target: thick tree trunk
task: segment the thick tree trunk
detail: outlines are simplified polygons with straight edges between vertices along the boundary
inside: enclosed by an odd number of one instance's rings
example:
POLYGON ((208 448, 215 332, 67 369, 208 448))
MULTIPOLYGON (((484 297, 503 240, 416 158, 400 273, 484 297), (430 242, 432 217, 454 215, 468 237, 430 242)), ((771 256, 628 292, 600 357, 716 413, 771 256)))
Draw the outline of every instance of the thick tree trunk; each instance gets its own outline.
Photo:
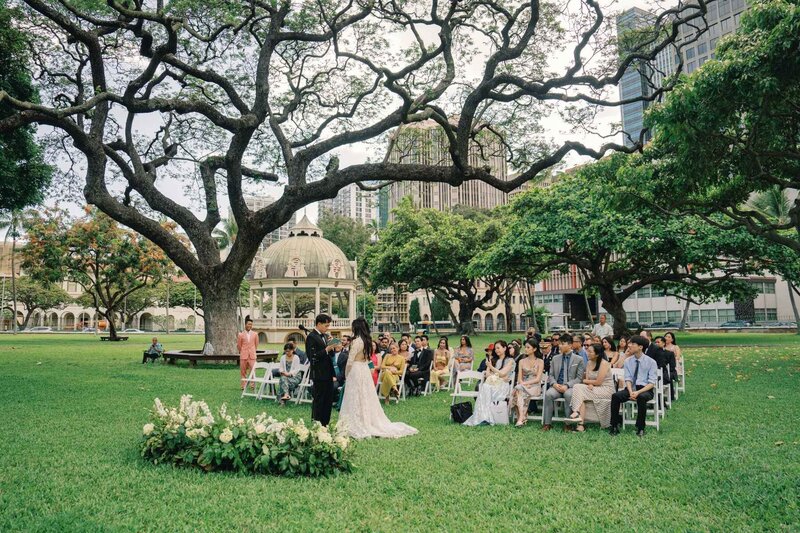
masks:
POLYGON ((236 337, 239 329, 238 310, 238 294, 237 290, 213 292, 209 291, 204 291, 202 286, 198 286, 203 295, 205 335, 205 341, 212 344, 215 354, 237 354, 236 337))
POLYGON ((475 335, 475 329, 472 321, 472 317, 477 306, 468 300, 462 299, 459 302, 459 311, 458 316, 459 322, 457 326, 458 335, 475 335))
POLYGON ((513 333, 513 325, 511 317, 512 313, 511 296, 513 292, 514 286, 512 286, 509 292, 504 299, 505 314, 506 328, 506 333, 513 333))
POLYGON ((686 302, 682 316, 679 328, 679 331, 685 331, 687 320, 688 322, 689 309, 691 301, 687 298, 686 302))
POLYGON ((115 321, 115 315, 114 311, 109 309, 103 315, 106 319, 108 324, 109 336, 109 341, 114 341, 118 340, 117 331, 115 321))
POLYGON ((796 324, 797 324, 797 334, 800 335, 800 316, 798 313, 798 309, 796 304, 794 292, 795 294, 796 289, 791 282, 787 281, 789 293, 790 301, 792 308, 796 324))
POLYGON ((627 315, 623 305, 624 301, 620 299, 616 292, 611 288, 606 289, 600 288, 600 294, 602 301, 602 305, 614 319, 613 325, 614 337, 619 338, 624 334, 628 332, 627 323, 627 315))

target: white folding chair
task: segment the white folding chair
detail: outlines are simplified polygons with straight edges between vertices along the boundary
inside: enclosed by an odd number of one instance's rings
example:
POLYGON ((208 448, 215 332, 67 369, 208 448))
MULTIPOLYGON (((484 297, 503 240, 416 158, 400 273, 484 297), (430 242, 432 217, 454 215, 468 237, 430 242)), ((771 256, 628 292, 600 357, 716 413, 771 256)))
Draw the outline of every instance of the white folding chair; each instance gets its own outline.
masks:
MULTIPOLYGON (((398 378, 397 387, 399 392, 398 396, 390 396, 390 400, 393 400, 397 403, 399 403, 400 399, 406 400, 405 391, 405 380, 406 372, 408 365, 403 365, 403 371, 398 378)), ((381 400, 383 399, 380 395, 380 388, 382 375, 386 371, 382 368, 379 373, 378 379, 378 383, 376 385, 376 392, 381 400)))
POLYGON ((539 421, 543 424, 544 400, 544 394, 547 387, 548 373, 542 373, 541 389, 541 393, 539 397, 531 397, 530 402, 537 401, 541 402, 541 409, 538 410, 538 414, 527 414, 527 420, 539 421))
POLYGON ((309 393, 312 385, 312 381, 310 377, 310 363, 302 364, 299 370, 302 372, 303 376, 301 381, 295 391, 294 402, 299 405, 301 403, 312 403, 311 395, 309 393))
POLYGON ((433 371, 434 367, 434 362, 432 361, 430 365, 429 372, 429 377, 423 390, 422 395, 426 396, 432 393, 431 376, 431 372, 433 371))
POLYGON ((685 371, 686 365, 685 356, 682 356, 681 364, 678 370, 679 376, 679 382, 676 388, 676 400, 679 393, 685 393, 686 389, 685 388, 685 371))
POLYGON ((272 370, 278 366, 276 363, 272 363, 256 362, 244 382, 244 388, 241 397, 243 398, 246 396, 261 399, 263 394, 264 388, 268 381, 272 379, 272 370), (249 390, 252 385, 254 389, 251 393, 249 390))
POLYGON ((474 390, 467 390, 463 388, 463 382, 470 382, 474 379, 481 383, 483 382, 483 373, 481 372, 470 370, 459 371, 456 378, 453 390, 451 394, 452 399, 451 401, 451 405, 455 404, 457 398, 469 398, 476 399, 478 395, 478 391, 474 390))

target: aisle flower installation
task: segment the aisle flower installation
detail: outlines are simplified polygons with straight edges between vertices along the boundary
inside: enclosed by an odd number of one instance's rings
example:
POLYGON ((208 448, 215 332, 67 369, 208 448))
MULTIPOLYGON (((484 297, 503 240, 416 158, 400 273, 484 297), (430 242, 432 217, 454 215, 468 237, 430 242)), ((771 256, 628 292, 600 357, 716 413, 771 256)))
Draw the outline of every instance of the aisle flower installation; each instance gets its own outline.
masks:
POLYGON ((244 419, 237 414, 229 414, 224 403, 215 417, 204 401, 194 401, 190 395, 183 395, 178 407, 167 407, 157 398, 154 403, 149 422, 142 427, 141 456, 155 464, 168 463, 185 466, 197 466, 207 471, 235 471, 287 476, 326 476, 352 470, 352 452, 351 441, 342 428, 334 426, 325 427, 316 422, 308 428, 302 420, 279 421, 262 413, 253 418, 244 419))

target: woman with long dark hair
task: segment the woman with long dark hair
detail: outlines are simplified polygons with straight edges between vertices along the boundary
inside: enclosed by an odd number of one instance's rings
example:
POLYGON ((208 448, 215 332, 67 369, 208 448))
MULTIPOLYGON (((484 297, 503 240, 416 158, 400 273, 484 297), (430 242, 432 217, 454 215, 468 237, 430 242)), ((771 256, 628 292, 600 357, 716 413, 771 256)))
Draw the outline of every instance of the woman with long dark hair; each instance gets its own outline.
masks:
POLYGON ((354 439, 374 437, 397 438, 418 433, 416 429, 403 423, 392 423, 386 416, 380 404, 369 366, 370 360, 370 349, 372 341, 368 324, 364 318, 360 317, 353 321, 352 326, 353 335, 346 370, 346 384, 339 418, 339 422, 354 439))
POLYGON ((614 393, 613 376, 610 363, 606 360, 603 354, 603 346, 599 344, 592 344, 586 349, 589 360, 582 383, 574 385, 571 403, 572 414, 566 421, 578 424, 577 431, 584 431, 585 401, 593 401, 600 423, 601 427, 605 428, 609 426, 611 414, 610 403, 611 397, 614 393))
POLYGON ((464 424, 470 426, 485 424, 508 424, 508 409, 507 400, 510 394, 511 386, 515 364, 514 359, 508 356, 508 344, 503 340, 499 340, 494 343, 493 355, 486 359, 485 381, 481 384, 475 404, 475 410, 473 414, 464 424))
POLYGON ((467 335, 463 335, 460 340, 460 345, 456 350, 454 355, 455 359, 455 372, 467 370, 472 370, 474 355, 470 339, 467 335))
POLYGON ((517 407, 517 418, 516 427, 522 427, 527 421, 528 408, 531 398, 539 398, 542 394, 541 384, 544 365, 542 354, 535 339, 532 337, 525 341, 524 346, 526 357, 518 363, 519 373, 517 380, 517 384, 513 391, 511 403, 511 408, 517 407))

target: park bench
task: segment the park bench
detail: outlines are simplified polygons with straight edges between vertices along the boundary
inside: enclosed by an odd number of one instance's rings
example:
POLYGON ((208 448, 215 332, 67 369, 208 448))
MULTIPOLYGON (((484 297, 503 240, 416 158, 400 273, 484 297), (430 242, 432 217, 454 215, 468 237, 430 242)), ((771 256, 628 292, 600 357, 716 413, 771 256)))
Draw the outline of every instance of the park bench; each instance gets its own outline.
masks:
MULTIPOLYGON (((238 363, 240 358, 238 354, 226 354, 204 355, 201 350, 183 350, 179 351, 170 351, 164 352, 163 356, 168 364, 175 364, 177 360, 188 360, 193 368, 197 366, 197 362, 214 361, 229 361, 234 363, 238 363)), ((260 350, 256 352, 257 361, 264 362, 273 362, 277 360, 278 356, 278 352, 274 350, 260 350)))
MULTIPOLYGON (((130 338, 127 336, 119 336, 114 340, 119 341, 126 341, 130 338)), ((112 337, 108 336, 101 336, 100 339, 102 341, 110 341, 112 337)))

